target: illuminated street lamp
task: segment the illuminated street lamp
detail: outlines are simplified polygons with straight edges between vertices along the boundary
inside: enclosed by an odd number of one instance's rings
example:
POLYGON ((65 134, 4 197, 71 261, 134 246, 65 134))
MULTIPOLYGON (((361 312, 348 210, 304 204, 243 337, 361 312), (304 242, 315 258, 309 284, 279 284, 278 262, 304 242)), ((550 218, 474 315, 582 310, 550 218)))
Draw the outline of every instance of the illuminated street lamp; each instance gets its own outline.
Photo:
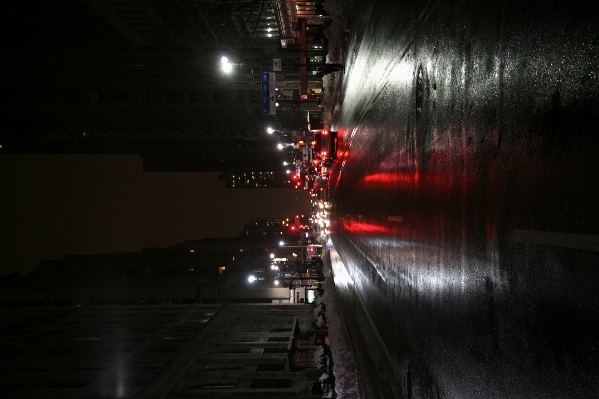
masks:
POLYGON ((222 70, 226 73, 230 73, 232 70, 234 66, 238 66, 243 67, 245 63, 233 63, 229 62, 228 58, 224 56, 222 57, 221 58, 221 66, 222 70))

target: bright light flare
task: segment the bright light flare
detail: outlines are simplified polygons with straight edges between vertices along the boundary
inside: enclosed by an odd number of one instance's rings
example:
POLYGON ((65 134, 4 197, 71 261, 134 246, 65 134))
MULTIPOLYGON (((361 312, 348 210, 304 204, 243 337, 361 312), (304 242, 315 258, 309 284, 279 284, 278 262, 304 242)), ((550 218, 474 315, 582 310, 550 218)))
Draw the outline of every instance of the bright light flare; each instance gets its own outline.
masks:
POLYGON ((228 63, 226 64, 222 64, 222 70, 226 73, 230 73, 232 70, 232 65, 228 63))
POLYGON ((248 282, 250 283, 254 283, 252 282, 256 281, 256 277, 252 275, 248 277, 248 282))

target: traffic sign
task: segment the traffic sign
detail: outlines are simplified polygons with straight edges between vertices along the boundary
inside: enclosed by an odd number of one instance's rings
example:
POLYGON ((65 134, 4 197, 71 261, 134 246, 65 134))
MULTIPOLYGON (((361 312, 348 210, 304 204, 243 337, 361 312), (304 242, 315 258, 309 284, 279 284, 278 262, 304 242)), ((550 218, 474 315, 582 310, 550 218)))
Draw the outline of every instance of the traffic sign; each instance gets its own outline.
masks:
POLYGON ((262 81, 262 107, 263 115, 276 115, 276 74, 271 72, 263 72, 262 81))

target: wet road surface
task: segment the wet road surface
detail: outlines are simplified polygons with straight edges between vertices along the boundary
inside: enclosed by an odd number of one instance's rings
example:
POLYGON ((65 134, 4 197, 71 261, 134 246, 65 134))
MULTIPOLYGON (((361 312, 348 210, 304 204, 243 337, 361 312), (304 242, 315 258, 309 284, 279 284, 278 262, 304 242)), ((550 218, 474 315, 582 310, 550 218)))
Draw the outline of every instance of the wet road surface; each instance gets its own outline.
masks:
POLYGON ((379 335, 399 375, 397 394, 417 398, 598 397, 599 391, 599 6, 582 3, 504 1, 482 5, 463 2, 419 1, 357 2, 348 43, 340 112, 335 124, 339 135, 338 161, 330 179, 332 208, 332 244, 379 335))

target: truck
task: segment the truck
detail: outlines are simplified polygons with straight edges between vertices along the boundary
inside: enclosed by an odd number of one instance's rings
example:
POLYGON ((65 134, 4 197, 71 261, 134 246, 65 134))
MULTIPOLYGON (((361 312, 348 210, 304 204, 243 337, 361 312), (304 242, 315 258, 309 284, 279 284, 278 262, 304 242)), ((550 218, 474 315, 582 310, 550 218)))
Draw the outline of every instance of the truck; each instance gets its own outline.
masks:
POLYGON ((322 161, 321 166, 330 166, 332 162, 336 157, 337 132, 333 131, 323 130, 315 134, 315 146, 319 157, 322 161))

